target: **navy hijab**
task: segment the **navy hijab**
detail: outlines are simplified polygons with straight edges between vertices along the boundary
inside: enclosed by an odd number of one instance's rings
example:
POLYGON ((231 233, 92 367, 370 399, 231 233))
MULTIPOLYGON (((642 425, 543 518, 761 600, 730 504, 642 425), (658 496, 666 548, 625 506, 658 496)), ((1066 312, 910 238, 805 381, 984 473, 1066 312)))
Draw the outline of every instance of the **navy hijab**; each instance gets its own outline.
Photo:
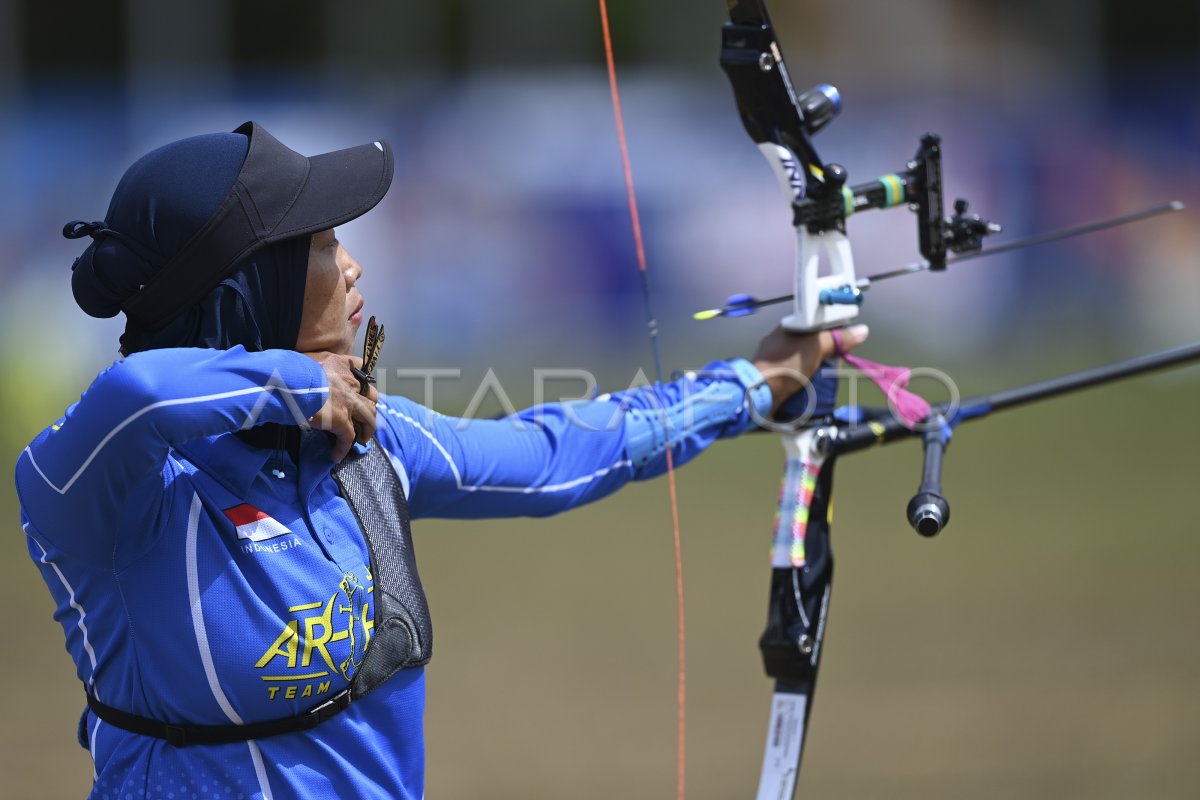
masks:
MULTIPOLYGON (((90 235, 93 241, 73 265, 72 288, 77 304, 92 317, 111 317, 197 234, 229 194, 248 152, 249 138, 237 132, 197 136, 174 142, 149 153, 132 165, 120 181, 103 222, 70 222, 63 232, 69 239, 90 235)), ((227 349, 242 344, 247 350, 294 349, 299 334, 311 237, 305 235, 272 243, 247 258, 201 300, 158 329, 144 330, 130 320, 121 339, 122 354, 167 347, 197 347, 227 349)))

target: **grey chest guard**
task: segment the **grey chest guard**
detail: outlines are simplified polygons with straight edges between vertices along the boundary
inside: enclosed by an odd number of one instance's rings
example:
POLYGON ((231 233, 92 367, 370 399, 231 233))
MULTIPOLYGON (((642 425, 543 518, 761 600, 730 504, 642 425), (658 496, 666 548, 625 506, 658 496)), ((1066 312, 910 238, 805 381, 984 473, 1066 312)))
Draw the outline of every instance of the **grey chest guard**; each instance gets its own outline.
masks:
POLYGON ((332 470, 332 476, 359 523, 368 545, 374 592, 373 632, 362 661, 351 680, 351 699, 359 699, 401 669, 427 664, 432 655, 432 625, 427 601, 417 569, 406 498, 395 468, 376 439, 364 453, 354 450, 332 470))

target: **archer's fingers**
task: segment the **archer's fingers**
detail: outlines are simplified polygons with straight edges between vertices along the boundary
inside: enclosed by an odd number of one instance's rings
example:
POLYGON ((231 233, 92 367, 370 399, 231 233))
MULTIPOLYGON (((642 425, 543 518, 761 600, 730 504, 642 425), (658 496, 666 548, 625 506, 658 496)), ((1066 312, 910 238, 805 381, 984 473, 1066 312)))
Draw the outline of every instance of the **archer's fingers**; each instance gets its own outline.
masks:
POLYGON ((820 349, 824 360, 852 350, 866 341, 869 335, 869 327, 863 324, 860 324, 840 329, 841 346, 840 350, 833 331, 828 330, 822 331, 819 335, 820 349))
POLYGON ((373 384, 367 384, 367 391, 365 395, 361 395, 361 386, 360 389, 360 396, 374 408, 379 399, 379 393, 377 387, 373 384))
POLYGON ((339 420, 328 430, 335 436, 335 441, 331 449, 331 457, 334 463, 340 463, 349 453, 356 439, 356 431, 353 417, 348 412, 343 415, 339 415, 339 420))
POLYGON ((361 444, 366 444, 373 438, 376 427, 376 418, 377 410, 375 404, 369 397, 360 395, 356 398, 353 410, 354 425, 356 432, 356 441, 361 444))

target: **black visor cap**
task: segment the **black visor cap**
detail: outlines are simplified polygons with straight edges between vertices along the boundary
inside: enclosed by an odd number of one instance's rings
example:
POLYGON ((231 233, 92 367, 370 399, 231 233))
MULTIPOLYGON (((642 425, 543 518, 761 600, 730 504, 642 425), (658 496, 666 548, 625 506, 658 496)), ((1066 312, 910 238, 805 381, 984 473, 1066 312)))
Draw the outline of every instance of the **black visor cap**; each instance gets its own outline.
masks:
POLYGON ((125 303, 123 309, 130 320, 147 331, 160 328, 198 301, 229 275, 237 264, 268 244, 332 228, 357 218, 377 205, 389 188, 394 172, 393 154, 388 142, 380 141, 306 158, 282 144, 253 120, 234 130, 250 138, 247 155, 228 196, 200 231, 146 285, 125 303))

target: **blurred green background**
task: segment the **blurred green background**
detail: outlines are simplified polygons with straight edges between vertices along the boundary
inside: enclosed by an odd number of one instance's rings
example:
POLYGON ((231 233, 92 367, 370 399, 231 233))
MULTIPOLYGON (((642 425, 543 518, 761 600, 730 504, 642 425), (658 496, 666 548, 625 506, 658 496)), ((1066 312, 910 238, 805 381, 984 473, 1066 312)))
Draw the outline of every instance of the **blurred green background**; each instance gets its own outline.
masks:
MULTIPOLYGON (((340 235, 364 265, 369 308, 388 325, 386 389, 419 393, 395 368, 462 368, 462 380, 440 384, 434 406, 457 413, 490 367, 517 404, 532 400, 534 368, 586 368, 615 388, 649 365, 594 5, 588 0, 177 3, 128 0, 49 4, 0 0, 0 239, 0 367, 0 464, 9 476, 16 453, 114 357, 119 323, 86 319, 70 302, 67 270, 79 247, 56 233, 67 218, 99 219, 118 176, 140 154, 171 139, 257 120, 307 154, 386 136, 398 147, 397 182, 382 206, 340 235)), ((807 797, 1195 797, 1200 786, 1200 584, 1195 497, 1200 468, 1199 371, 1194 368, 1020 410, 959 430, 948 456, 945 487, 955 519, 939 539, 924 542, 907 528, 902 511, 919 478, 920 449, 912 442, 849 457, 838 465, 834 534, 838 565, 827 646, 799 795, 807 797)), ((847 164, 853 182, 900 167, 927 128, 944 133, 948 195, 965 194, 1011 238, 1176 197, 1200 208, 1200 97, 1196 92, 1200 6, 1166 2, 774 1, 772 8, 796 81, 837 83, 847 110, 817 142, 824 157, 847 164)), ((419 524, 416 535, 439 638, 428 676, 429 796, 454 798, 671 797, 674 790, 675 640, 670 515, 663 481, 551 520, 419 524)), ((791 236, 772 176, 742 131, 716 58, 722 3, 613 0, 614 32, 668 370, 697 366, 713 356, 748 352, 773 319, 695 325, 687 315, 735 290, 772 295, 790 282, 791 236)), ((864 316, 874 329, 865 356, 945 369, 968 395, 1191 340, 1200 335, 1200 228, 1192 214, 873 289, 864 316)), ((724 443, 680 473, 689 652, 689 797, 752 797, 771 698, 755 645, 766 615, 767 549, 783 453, 771 436, 724 443)), ((91 767, 73 737, 83 698, 19 527, 8 480, 0 497, 11 535, 0 538, 0 598, 14 623, 0 676, 10 704, 0 731, 4 797, 83 797, 91 767)), ((861 272, 876 272, 916 258, 911 218, 897 212, 850 223, 861 272)))

